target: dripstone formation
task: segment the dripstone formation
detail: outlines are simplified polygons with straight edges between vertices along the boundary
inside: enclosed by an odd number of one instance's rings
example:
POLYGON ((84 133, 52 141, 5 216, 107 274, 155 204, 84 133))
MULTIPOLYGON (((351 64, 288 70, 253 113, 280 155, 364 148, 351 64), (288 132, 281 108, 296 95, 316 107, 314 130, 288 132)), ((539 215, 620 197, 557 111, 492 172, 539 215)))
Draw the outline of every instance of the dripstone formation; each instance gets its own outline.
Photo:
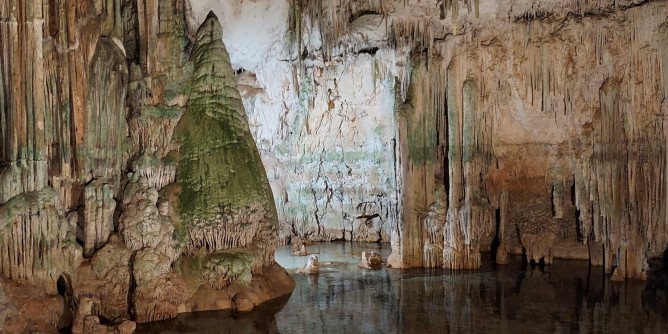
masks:
POLYGON ((550 263, 559 258, 583 259, 604 267, 616 278, 645 278, 648 258, 660 255, 667 247, 666 137, 664 121, 668 105, 665 81, 668 77, 667 6, 666 1, 626 0, 478 0, 456 1, 394 0, 278 1, 260 0, 217 3, 193 2, 193 12, 202 18, 211 7, 226 15, 227 37, 252 132, 258 141, 278 209, 280 242, 289 242, 296 237, 316 241, 337 240, 391 242, 395 253, 386 261, 394 267, 442 267, 456 269, 477 268, 487 252, 493 252, 501 264, 510 254, 524 254, 529 261, 550 263))
POLYGON ((581 259, 603 268, 614 279, 645 279, 650 258, 660 256, 668 246, 667 128, 668 102, 668 2, 659 0, 310 0, 198 1, 179 0, 5 0, 0 3, 0 271, 2 283, 0 322, 9 330, 73 327, 73 331, 130 329, 132 323, 170 318, 182 311, 229 308, 249 310, 263 300, 289 292, 293 282, 274 262, 274 248, 278 243, 341 240, 392 243, 393 254, 382 261, 389 267, 478 268, 488 252, 501 264, 514 254, 548 264, 557 259, 581 259))
POLYGON ((2 282, 0 330, 50 331, 71 326, 73 332, 132 332, 132 321, 144 322, 170 318, 181 312, 218 309, 250 310, 261 302, 289 293, 295 285, 284 270, 273 261, 277 240, 277 215, 266 174, 249 128, 217 17, 212 13, 196 31, 189 20, 190 4, 184 0, 96 1, 54 1, 10 0, 0 3, 0 270, 2 282))

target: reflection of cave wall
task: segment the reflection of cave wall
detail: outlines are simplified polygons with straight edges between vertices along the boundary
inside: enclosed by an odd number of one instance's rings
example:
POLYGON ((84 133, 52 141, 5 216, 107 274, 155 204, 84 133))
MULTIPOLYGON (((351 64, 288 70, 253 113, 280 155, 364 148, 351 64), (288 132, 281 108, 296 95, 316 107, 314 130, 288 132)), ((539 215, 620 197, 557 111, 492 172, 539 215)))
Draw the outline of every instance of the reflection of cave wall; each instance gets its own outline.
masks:
POLYGON ((498 331, 503 328, 516 333, 577 332, 610 332, 627 331, 633 328, 642 328, 659 332, 665 327, 662 311, 665 306, 665 291, 660 291, 655 300, 646 297, 644 285, 636 282, 625 285, 611 283, 605 278, 601 269, 588 270, 586 262, 554 263, 550 272, 542 272, 537 269, 519 273, 509 268, 505 271, 476 274, 462 274, 402 279, 392 286, 392 293, 402 297, 396 311, 402 314, 395 327, 405 331, 463 333, 477 332, 481 333, 498 331), (642 310, 646 312, 637 313, 628 310, 642 310), (438 321, 425 321, 425 319, 441 319, 438 321))
POLYGON ((336 331, 343 332, 496 333, 587 333, 664 332, 666 327, 665 314, 668 291, 664 277, 651 277, 647 283, 632 280, 625 283, 618 283, 608 280, 602 267, 590 268, 586 261, 558 261, 544 270, 522 267, 519 257, 510 257, 508 266, 490 267, 490 261, 483 261, 482 270, 477 272, 444 272, 440 269, 387 270, 370 273, 341 267, 319 276, 297 276, 298 286, 287 305, 276 316, 278 331, 302 328, 308 332, 319 331, 328 332, 327 322, 336 319, 336 331))

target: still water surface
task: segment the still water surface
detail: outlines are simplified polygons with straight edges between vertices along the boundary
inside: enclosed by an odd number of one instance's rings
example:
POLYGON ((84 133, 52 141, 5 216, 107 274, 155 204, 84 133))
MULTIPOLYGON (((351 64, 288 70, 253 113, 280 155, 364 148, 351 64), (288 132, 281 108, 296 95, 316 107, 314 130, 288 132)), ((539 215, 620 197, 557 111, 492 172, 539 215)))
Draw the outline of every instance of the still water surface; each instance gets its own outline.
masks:
MULTIPOLYGON (((378 271, 367 271, 356 267, 363 251, 375 250, 385 258, 390 254, 389 245, 340 243, 315 244, 308 248, 308 252, 318 252, 321 264, 321 274, 314 276, 292 273, 297 285, 290 297, 270 303, 251 313, 239 314, 228 312, 205 312, 181 315, 172 320, 139 327, 137 333, 495 333, 668 333, 668 285, 665 277, 644 282, 615 283, 604 278, 602 272, 580 261, 556 261, 552 266, 544 268, 523 266, 519 260, 506 266, 496 266, 487 262, 480 271, 451 273, 440 269, 397 270, 384 268, 378 271)), ((292 272, 305 264, 307 257, 294 257, 288 246, 277 248, 276 261, 292 272)))

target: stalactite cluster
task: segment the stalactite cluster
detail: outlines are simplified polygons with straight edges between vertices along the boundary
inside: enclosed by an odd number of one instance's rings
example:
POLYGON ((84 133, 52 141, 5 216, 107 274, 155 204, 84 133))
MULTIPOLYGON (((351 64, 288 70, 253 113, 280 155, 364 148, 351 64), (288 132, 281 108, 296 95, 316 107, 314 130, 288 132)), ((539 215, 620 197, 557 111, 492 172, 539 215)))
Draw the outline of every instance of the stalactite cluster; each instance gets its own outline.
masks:
MULTIPOLYGON (((202 276, 188 282, 173 266, 183 254, 202 258, 219 251, 254 253, 257 259, 247 266, 255 285, 264 283, 263 268, 282 278, 269 288, 260 291, 245 308, 290 291, 293 286, 289 277, 279 275, 282 269, 273 262, 276 239, 276 214, 270 191, 246 117, 223 42, 221 26, 213 14, 196 36, 188 0, 27 1, 10 0, 0 3, 0 268, 2 276, 50 294, 62 293, 59 309, 75 316, 62 326, 72 325, 73 332, 81 332, 126 319, 143 322, 165 319, 198 306, 206 292, 197 293, 198 288, 207 289, 202 276), (215 166, 203 166, 206 159, 220 159, 215 166), (211 124, 218 124, 217 133, 203 131, 211 124), (224 179, 214 172, 246 177, 224 179), (205 147, 214 147, 216 152, 203 152, 205 147), (189 165, 193 157, 202 164, 189 165)), ((249 285, 219 292, 216 298, 228 301, 227 308, 234 308, 233 300, 254 286, 249 285)), ((233 283, 238 277, 217 272, 233 283)), ((223 302, 209 306, 212 310, 226 306, 223 302)), ((40 328, 34 323, 26 324, 33 329, 40 328)))
MULTIPOLYGON (((617 278, 645 278, 648 258, 659 255, 667 246, 666 222, 665 141, 664 125, 666 61, 665 24, 666 4, 655 1, 563 1, 436 2, 386 1, 375 14, 382 15, 392 42, 378 47, 393 48, 398 61, 381 65, 378 72, 394 75, 398 81, 395 108, 398 117, 400 176, 403 185, 401 207, 402 221, 392 228, 394 253, 389 262, 396 266, 441 266, 454 269, 479 267, 481 252, 493 251, 502 263, 508 254, 525 254, 528 260, 551 262, 556 258, 588 259, 592 264, 602 265, 617 278)), ((352 40, 341 37, 357 18, 345 9, 370 5, 363 1, 351 3, 342 1, 329 3, 338 15, 349 15, 348 23, 333 15, 316 17, 306 8, 304 22, 331 20, 323 25, 340 27, 321 34, 322 48, 352 40)), ((339 50, 357 50, 363 46, 343 46, 339 50)))
POLYGON ((62 273, 72 272, 78 267, 82 260, 82 253, 71 230, 68 222, 60 213, 57 196, 51 189, 22 194, 13 198, 0 207, 0 238, 1 245, 0 258, 0 269, 3 276, 13 280, 25 280, 39 286, 50 293, 56 293, 56 283, 62 273))

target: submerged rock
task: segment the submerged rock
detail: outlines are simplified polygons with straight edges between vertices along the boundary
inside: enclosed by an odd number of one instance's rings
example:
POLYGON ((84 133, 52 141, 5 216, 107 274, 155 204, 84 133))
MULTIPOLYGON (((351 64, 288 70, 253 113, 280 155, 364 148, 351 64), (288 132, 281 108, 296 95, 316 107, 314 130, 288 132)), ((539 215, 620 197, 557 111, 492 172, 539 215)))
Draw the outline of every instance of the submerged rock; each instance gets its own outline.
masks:
POLYGON ((365 269, 376 270, 381 269, 383 261, 381 257, 377 252, 373 251, 372 251, 368 254, 368 256, 366 252, 362 252, 362 258, 361 262, 358 266, 361 268, 365 269))
POLYGON ((293 250, 293 255, 298 256, 307 256, 308 254, 306 250, 306 249, 305 245, 302 244, 298 250, 294 251, 293 250))

